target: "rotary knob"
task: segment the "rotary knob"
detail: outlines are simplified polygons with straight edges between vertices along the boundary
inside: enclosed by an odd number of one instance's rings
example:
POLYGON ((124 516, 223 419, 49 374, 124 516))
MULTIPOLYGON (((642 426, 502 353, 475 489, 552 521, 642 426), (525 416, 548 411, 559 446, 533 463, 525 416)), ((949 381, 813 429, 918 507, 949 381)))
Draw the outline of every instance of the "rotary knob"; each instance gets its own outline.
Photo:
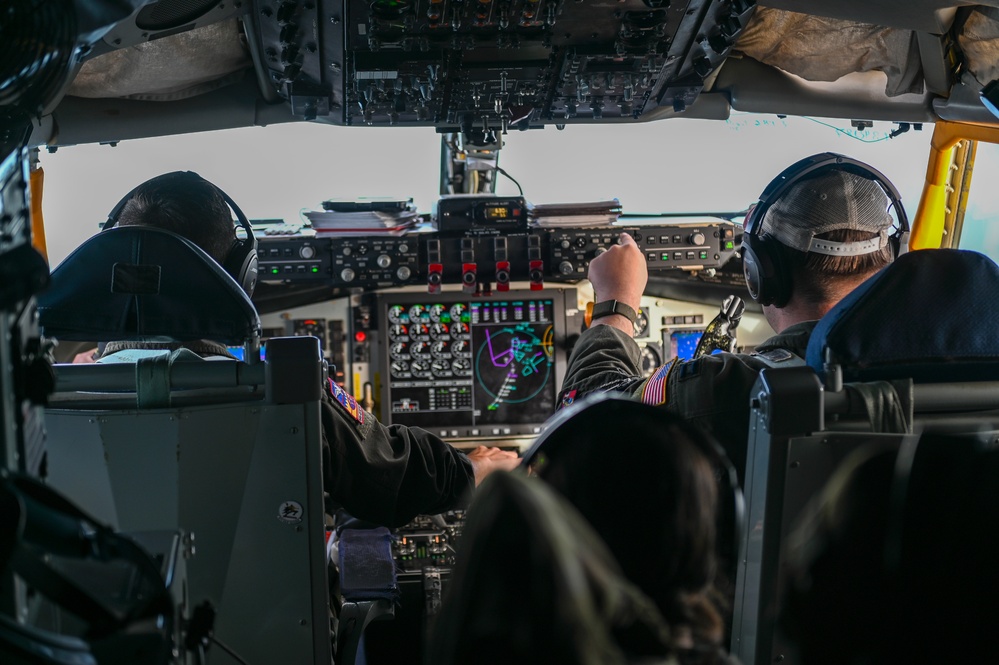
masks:
POLYGON ((594 258, 595 257, 599 256, 607 251, 607 249, 603 247, 599 247, 595 250, 594 254, 594 258))
POLYGON ((355 277, 355 273, 353 269, 349 268, 346 268, 341 271, 340 275, 341 279, 345 282, 351 282, 355 277))
POLYGON ((700 232, 696 232, 690 235, 689 240, 690 244, 697 246, 703 245, 706 239, 704 234, 700 232))
POLYGON ((312 259, 316 254, 315 248, 310 245, 305 245, 300 248, 299 253, 301 258, 306 259, 312 259))
POLYGON ((376 262, 377 266, 383 269, 387 268, 391 265, 392 261, 391 257, 386 254, 382 254, 377 257, 376 262))
POLYGON ((560 247, 563 249, 569 249, 571 246, 571 242, 567 239, 563 239, 560 243, 560 247))
POLYGON ((568 275, 573 273, 575 269, 572 263, 566 260, 561 262, 558 267, 559 271, 562 275, 568 275))
POLYGON ((400 254, 406 254, 409 250, 409 248, 407 244, 403 243, 399 244, 397 249, 400 254))
POLYGON ((396 274, 397 278, 401 281, 405 281, 409 279, 412 273, 411 269, 407 266, 401 266, 397 269, 396 274))

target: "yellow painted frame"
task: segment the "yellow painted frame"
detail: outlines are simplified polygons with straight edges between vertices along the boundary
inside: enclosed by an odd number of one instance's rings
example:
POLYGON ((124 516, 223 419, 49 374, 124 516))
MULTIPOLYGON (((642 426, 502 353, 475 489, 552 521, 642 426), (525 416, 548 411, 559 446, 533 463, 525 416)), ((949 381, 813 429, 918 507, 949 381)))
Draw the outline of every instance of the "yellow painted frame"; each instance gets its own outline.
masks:
POLYGON ((990 143, 999 143, 999 127, 940 121, 935 124, 932 138, 925 182, 916 215, 913 221, 909 241, 909 249, 939 248, 943 243, 947 213, 948 185, 950 181, 950 172, 957 144, 963 140, 982 141, 990 143))

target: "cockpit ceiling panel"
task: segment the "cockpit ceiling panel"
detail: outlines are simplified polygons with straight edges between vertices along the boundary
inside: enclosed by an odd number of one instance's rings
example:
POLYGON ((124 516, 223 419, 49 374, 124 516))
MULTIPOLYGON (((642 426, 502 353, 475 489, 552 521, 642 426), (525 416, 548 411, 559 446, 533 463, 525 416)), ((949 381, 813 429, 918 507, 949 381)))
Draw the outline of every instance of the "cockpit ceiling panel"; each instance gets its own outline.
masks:
POLYGON ((152 101, 172 101, 206 93, 232 82, 234 76, 242 77, 244 71, 254 66, 242 37, 242 28, 236 17, 160 39, 109 52, 86 61, 68 90, 68 95, 91 98, 122 98, 152 101))

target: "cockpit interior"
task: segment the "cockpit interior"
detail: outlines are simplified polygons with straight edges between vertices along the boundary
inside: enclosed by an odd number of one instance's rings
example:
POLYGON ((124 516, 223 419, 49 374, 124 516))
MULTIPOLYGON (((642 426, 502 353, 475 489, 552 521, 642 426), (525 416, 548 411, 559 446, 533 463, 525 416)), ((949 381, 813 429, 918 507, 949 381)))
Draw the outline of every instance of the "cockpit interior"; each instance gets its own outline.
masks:
MULTIPOLYGON (((70 663, 244 664, 425 662, 426 642, 458 564, 466 513, 460 508, 384 526, 326 512, 321 445, 321 387, 364 428, 367 417, 394 428, 418 428, 466 453, 484 445, 530 455, 566 399, 561 389, 575 344, 594 319, 589 265, 628 235, 644 258, 649 281, 633 321, 641 372, 652 380, 664 366, 715 353, 751 353, 773 333, 746 286, 742 259, 744 224, 764 183, 807 153, 803 129, 827 132, 817 151, 879 153, 910 215, 894 210, 895 235, 911 248, 975 249, 998 260, 999 238, 988 223, 999 210, 982 183, 999 164, 999 0, 62 0, 5 0, 0 17, 0 419, 0 660, 18 665, 70 663), (202 251, 116 231, 117 201, 149 173, 198 170, 230 193, 238 246, 253 247, 252 268, 225 272, 202 251), (93 363, 107 348, 166 328, 178 339, 216 339, 232 363, 142 358, 126 363, 93 363), (189 251, 181 277, 166 275, 162 252, 189 251), (195 293, 197 315, 179 317, 173 306, 195 293), (239 149, 212 147, 220 135, 239 149), (283 152, 265 142, 280 133, 283 152)), ((954 345, 959 364, 983 358, 986 370, 950 375, 948 367, 894 359, 954 389, 908 387, 904 425, 879 427, 857 415, 865 398, 845 397, 837 357, 858 360, 832 332, 827 356, 758 388, 743 484, 747 520, 737 520, 725 646, 742 664, 804 663, 773 618, 786 590, 784 550, 792 525, 864 434, 878 433, 904 451, 920 428, 959 426, 960 432, 998 432, 999 392, 990 351, 954 345), (967 386, 984 382, 969 406, 967 386)), ((933 328, 960 336, 959 320, 933 311, 933 328)), ((990 283, 990 268, 976 265, 960 289, 990 283)), ((847 383, 880 377, 846 372, 847 383)), ((917 353, 947 355, 927 342, 917 353)), ((953 298, 967 309, 982 300, 953 298)))

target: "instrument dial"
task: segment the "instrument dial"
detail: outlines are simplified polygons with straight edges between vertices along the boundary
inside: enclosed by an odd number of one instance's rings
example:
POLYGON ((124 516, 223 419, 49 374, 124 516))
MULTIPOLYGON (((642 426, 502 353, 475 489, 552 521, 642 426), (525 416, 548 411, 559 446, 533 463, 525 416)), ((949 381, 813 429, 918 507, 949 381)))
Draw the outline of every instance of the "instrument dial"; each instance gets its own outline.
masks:
POLYGON ((411 340, 430 340, 430 333, 429 326, 425 324, 412 324, 409 328, 409 335, 411 340))
POLYGON ((448 309, 445 305, 438 303, 430 307, 429 312, 429 316, 431 321, 436 323, 441 321, 442 315, 448 313, 448 309))
POLYGON ((388 318, 391 323, 407 323, 409 319, 406 309, 401 305, 394 305, 388 309, 388 318))
POLYGON ((403 360, 396 360, 391 363, 390 368, 392 377, 397 378, 409 378, 411 375, 409 363, 403 360))
POLYGON ((465 358, 456 358, 451 363, 452 372, 457 376, 471 376, 472 372, 470 360, 465 358))
POLYGON ((450 332, 452 337, 456 339, 467 339, 469 335, 469 327, 466 323, 456 322, 451 324, 450 332))
POLYGON ((429 318, 428 308, 424 305, 420 304, 415 304, 409 308, 409 316, 411 321, 420 321, 426 318, 429 318))
POLYGON ((405 342, 395 342, 390 347, 390 357, 398 359, 409 357, 409 352, 408 350, 409 344, 405 342))
POLYGON ((438 322, 440 323, 435 323, 430 326, 430 336, 434 339, 450 339, 450 330, 447 324, 438 322))
POLYGON ((451 356, 450 342, 442 340, 433 343, 431 350, 433 356, 438 358, 449 357, 451 356))
POLYGON ((426 360, 431 357, 431 344, 426 341, 421 341, 419 342, 414 342, 410 349, 410 353, 413 358, 426 360))
POLYGON ((406 341, 410 340, 408 326, 400 324, 394 324, 389 330, 389 339, 396 341, 406 341))
POLYGON ((638 338, 647 337, 649 330, 649 321, 647 308, 640 308, 637 312, 637 318, 633 324, 634 332, 633 337, 638 338))
POLYGON ((453 321, 458 322, 462 320, 462 317, 466 315, 468 308, 466 304, 462 303, 455 303, 450 309, 450 314, 453 321))
POLYGON ((432 378, 432 372, 430 368, 430 362, 422 360, 414 360, 410 365, 410 369, 414 378, 432 378))
POLYGON ((469 342, 466 340, 458 340, 452 343, 451 350, 453 357, 466 357, 470 358, 472 354, 469 342))
POLYGON ((431 365, 431 369, 433 376, 441 378, 453 376, 450 360, 439 358, 434 360, 431 365))
POLYGON ((663 353, 661 347, 657 344, 648 344, 641 350, 640 363, 643 376, 648 377, 652 375, 663 363, 663 353))

